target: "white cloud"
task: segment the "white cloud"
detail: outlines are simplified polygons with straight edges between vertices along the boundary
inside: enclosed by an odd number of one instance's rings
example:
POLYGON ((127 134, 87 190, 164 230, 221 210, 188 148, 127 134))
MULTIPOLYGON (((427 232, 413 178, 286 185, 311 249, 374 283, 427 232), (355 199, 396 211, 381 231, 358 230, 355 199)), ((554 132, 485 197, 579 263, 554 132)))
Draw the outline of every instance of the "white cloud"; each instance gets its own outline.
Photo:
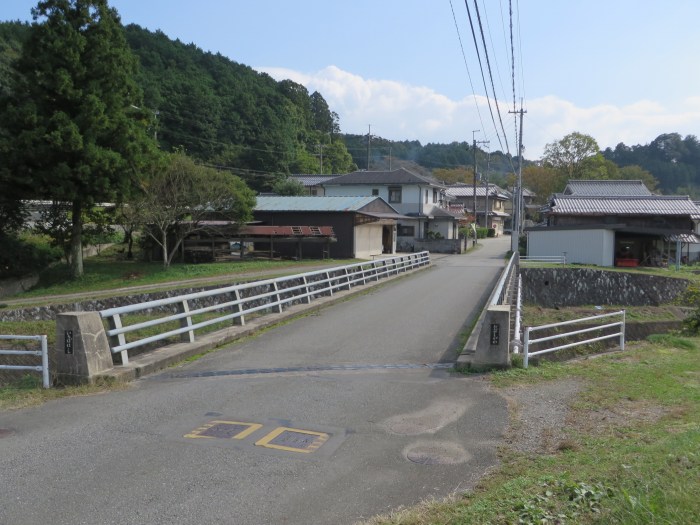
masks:
MULTIPOLYGON (((476 139, 489 138, 492 152, 500 148, 485 97, 469 95, 460 100, 453 100, 427 87, 407 85, 395 81, 366 79, 331 65, 311 75, 280 68, 256 68, 279 80, 287 78, 306 86, 310 92, 320 91, 333 111, 339 113, 341 129, 346 133, 365 134, 371 123, 373 134, 393 140, 418 140, 424 144, 431 142, 446 143, 472 140, 472 130, 481 129, 476 139)), ((671 109, 651 100, 640 100, 624 106, 604 105, 581 107, 560 97, 551 95, 527 100, 524 130, 525 158, 539 159, 545 145, 575 131, 591 135, 603 149, 623 142, 628 145, 649 143, 661 133, 678 132, 684 135, 697 133, 695 129, 700 118, 700 96, 685 100, 679 108, 671 109)), ((507 112, 513 107, 506 104, 499 107, 511 153, 517 153, 513 115, 507 112)), ((495 108, 493 117, 499 122, 495 108)))

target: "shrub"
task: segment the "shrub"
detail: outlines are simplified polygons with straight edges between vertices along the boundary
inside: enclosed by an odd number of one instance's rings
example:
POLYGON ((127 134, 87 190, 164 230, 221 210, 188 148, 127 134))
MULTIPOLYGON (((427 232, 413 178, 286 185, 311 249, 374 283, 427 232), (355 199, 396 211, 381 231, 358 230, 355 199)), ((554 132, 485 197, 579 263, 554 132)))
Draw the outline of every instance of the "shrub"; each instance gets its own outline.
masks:
POLYGON ((0 251, 0 277, 4 278, 9 277, 19 277, 43 270, 47 266, 52 262, 60 259, 62 254, 61 249, 56 247, 52 247, 34 238, 21 238, 17 236, 9 235, 0 235, 0 244, 3 248, 0 251))

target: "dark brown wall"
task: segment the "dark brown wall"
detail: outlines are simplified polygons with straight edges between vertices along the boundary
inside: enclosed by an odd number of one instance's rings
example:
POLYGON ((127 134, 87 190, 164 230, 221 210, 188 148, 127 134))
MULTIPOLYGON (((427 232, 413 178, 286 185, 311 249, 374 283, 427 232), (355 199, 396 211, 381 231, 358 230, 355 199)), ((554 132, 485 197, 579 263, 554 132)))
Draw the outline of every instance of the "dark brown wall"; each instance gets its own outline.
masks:
MULTIPOLYGON (((354 258, 354 212, 288 212, 254 211, 254 220, 262 221, 263 225, 306 226, 332 226, 338 241, 330 245, 330 257, 339 259, 354 258)), ((324 245, 305 243, 302 247, 304 258, 322 258, 324 245)), ((295 256, 297 248, 296 244, 280 244, 275 244, 275 251, 287 256, 295 256)))

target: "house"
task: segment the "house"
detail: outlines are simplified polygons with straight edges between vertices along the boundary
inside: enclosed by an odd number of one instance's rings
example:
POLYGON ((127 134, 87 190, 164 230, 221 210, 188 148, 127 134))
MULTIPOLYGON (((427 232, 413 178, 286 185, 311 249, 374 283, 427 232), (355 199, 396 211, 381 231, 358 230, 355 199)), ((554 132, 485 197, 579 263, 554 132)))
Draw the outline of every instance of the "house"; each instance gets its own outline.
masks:
POLYGON ((476 213, 474 213, 475 201, 474 185, 460 183, 446 187, 446 194, 456 202, 462 203, 466 214, 475 215, 478 226, 494 229, 497 236, 503 234, 506 220, 510 218, 510 214, 505 210, 512 197, 506 191, 494 184, 477 184, 476 189, 476 213))
POLYGON ((547 225, 525 229, 528 238, 527 251, 528 256, 561 255, 566 252, 567 262, 593 264, 603 266, 660 266, 675 258, 689 257, 689 246, 700 241, 697 235, 700 209, 688 196, 664 196, 654 195, 639 181, 601 181, 570 181, 563 193, 553 195, 543 211, 547 225))
MULTIPOLYGON (((253 212, 256 223, 266 226, 331 226, 337 241, 329 245, 329 253, 324 253, 324 245, 311 245, 305 249, 304 256, 321 259, 328 254, 332 258, 353 258, 368 259, 379 254, 392 254, 396 252, 397 234, 397 221, 407 219, 379 196, 303 196, 299 197, 259 196, 253 212)), ((279 245, 274 248, 280 255, 296 256, 296 247, 292 245, 279 245)))
POLYGON ((322 184, 326 196, 373 196, 382 198, 403 216, 397 223, 397 250, 402 251, 411 251, 417 249, 428 249, 432 251, 443 251, 452 253, 460 251, 459 226, 465 215, 461 210, 457 211, 449 207, 449 199, 445 191, 446 186, 433 179, 416 174, 403 168, 391 171, 358 171, 336 177, 322 184))

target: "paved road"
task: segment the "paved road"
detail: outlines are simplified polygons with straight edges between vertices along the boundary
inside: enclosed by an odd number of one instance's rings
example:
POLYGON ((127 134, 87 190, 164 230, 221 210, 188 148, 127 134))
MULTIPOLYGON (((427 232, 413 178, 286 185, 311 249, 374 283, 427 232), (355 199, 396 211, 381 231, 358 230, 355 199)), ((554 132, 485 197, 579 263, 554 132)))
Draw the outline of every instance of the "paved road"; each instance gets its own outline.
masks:
POLYGON ((0 413, 0 468, 0 524, 183 524, 187 523, 296 524, 348 523, 394 508, 470 487, 496 460, 495 451, 507 423, 506 401, 491 391, 484 380, 451 374, 447 369, 459 346, 459 335, 489 291, 502 265, 509 238, 484 241, 482 248, 467 255, 437 257, 432 268, 389 283, 360 296, 166 372, 135 382, 129 389, 104 395, 59 400, 34 409, 0 413))

